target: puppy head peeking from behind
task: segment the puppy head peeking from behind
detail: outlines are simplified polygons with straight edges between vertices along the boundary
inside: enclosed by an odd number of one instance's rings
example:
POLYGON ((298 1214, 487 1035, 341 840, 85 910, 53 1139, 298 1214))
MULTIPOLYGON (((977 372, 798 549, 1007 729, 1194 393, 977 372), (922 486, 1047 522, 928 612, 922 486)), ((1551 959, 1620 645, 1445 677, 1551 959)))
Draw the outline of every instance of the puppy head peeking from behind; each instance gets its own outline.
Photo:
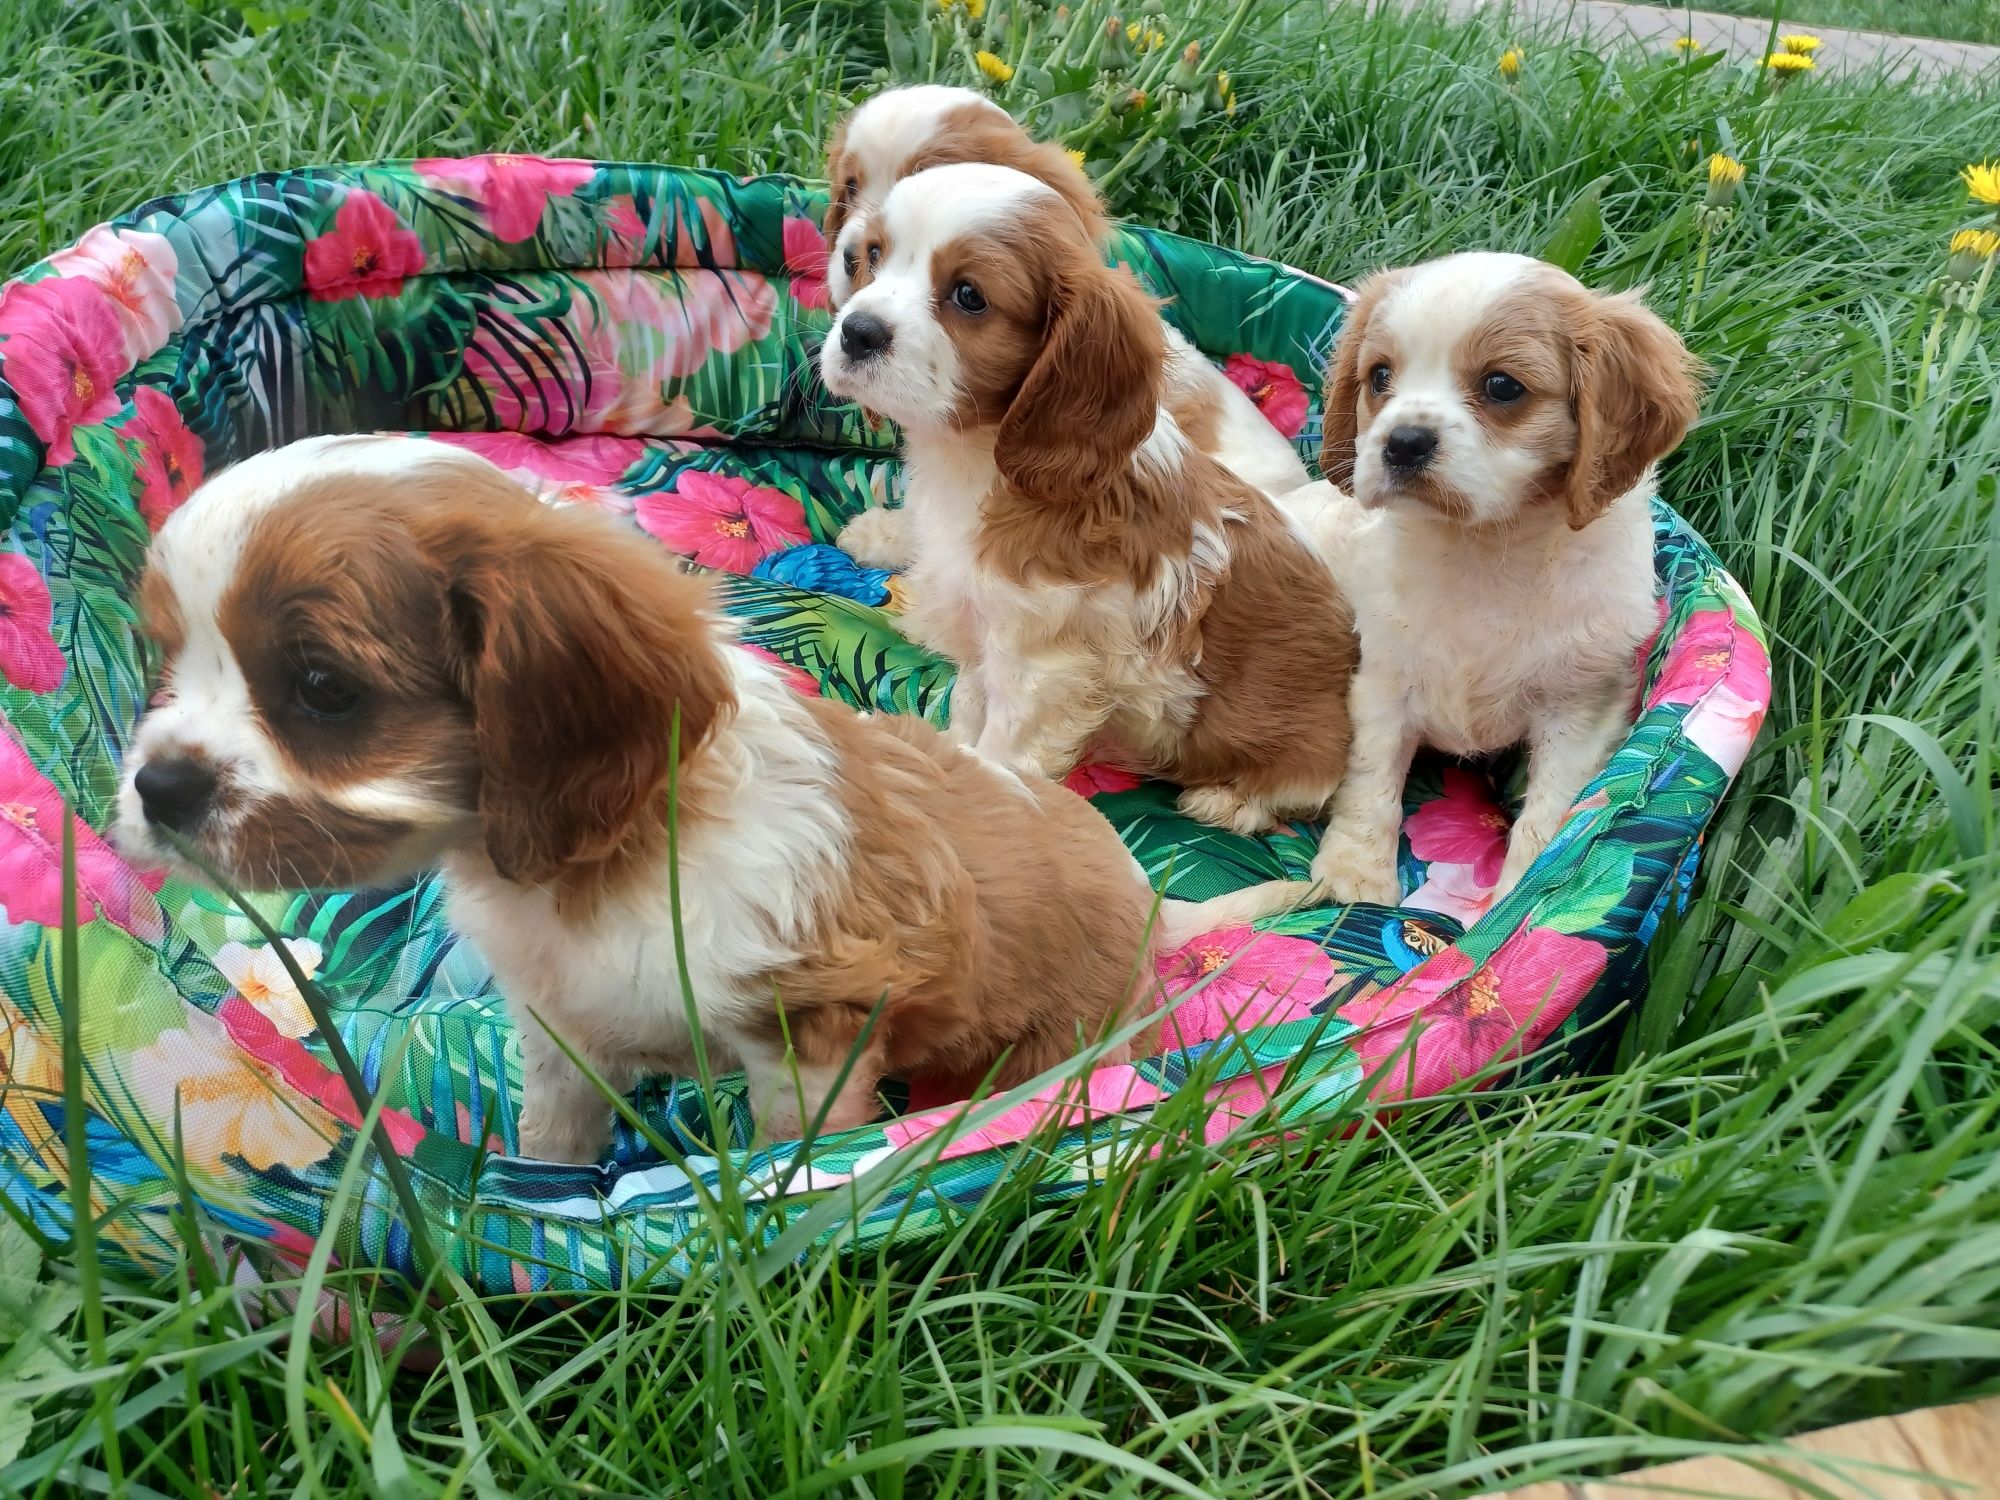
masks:
POLYGON ((897 182, 861 236, 862 261, 856 287, 831 329, 821 352, 822 375, 830 391, 894 419, 918 443, 953 434, 990 434, 997 468, 1016 491, 1037 498, 1071 498, 1110 482, 1155 428, 1166 347, 1155 305, 1128 272, 1105 266, 1092 229, 1056 191, 1024 173, 986 163, 930 168, 897 182))
POLYGON ((702 586, 656 549, 632 545, 609 516, 546 506, 480 457, 416 438, 348 437, 309 440, 251 458, 211 478, 159 531, 140 590, 145 627, 160 652, 160 687, 130 742, 119 795, 119 840, 136 859, 174 864, 168 832, 186 841, 234 883, 257 889, 360 885, 398 878, 460 851, 483 851, 503 878, 538 884, 608 869, 655 834, 653 814, 672 773, 667 731, 678 706, 685 761, 733 703, 702 586))
POLYGON ((1067 201, 1101 239, 1102 211, 1095 189, 1080 167, 1057 145, 1036 141, 997 104, 973 90, 935 84, 886 90, 855 109, 837 128, 829 147, 827 169, 830 197, 823 228, 828 256, 827 288, 835 310, 845 305, 865 265, 864 235, 868 224, 898 180, 933 166, 982 162, 1011 167, 1038 179, 1067 201))
POLYGON ((1678 444, 1698 410, 1697 366, 1677 335, 1633 295, 1596 295, 1555 266, 1516 254, 1466 253, 1376 275, 1363 284, 1338 345, 1327 388, 1321 470, 1365 505, 1472 527, 1505 526, 1538 513, 1563 517, 1579 530, 1643 480, 1654 463, 1678 444))

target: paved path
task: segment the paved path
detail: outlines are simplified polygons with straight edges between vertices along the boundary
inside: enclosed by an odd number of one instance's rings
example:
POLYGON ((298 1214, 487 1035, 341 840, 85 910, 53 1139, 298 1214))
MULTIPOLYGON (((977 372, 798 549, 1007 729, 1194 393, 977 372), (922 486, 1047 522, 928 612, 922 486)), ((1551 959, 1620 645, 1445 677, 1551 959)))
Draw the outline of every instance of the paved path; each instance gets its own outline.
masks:
MULTIPOLYGON (((1691 35, 1709 50, 1722 49, 1736 55, 1762 55, 1772 26, 1768 19, 1745 18, 1665 6, 1618 3, 1614 0, 1446 0, 1448 10, 1461 14, 1503 7, 1539 26, 1566 25, 1580 33, 1609 40, 1636 40, 1651 45, 1668 45, 1675 36, 1691 35)), ((1816 60, 1822 68, 1866 67, 1881 63, 1897 71, 2000 75, 2000 47, 1786 22, 1783 30, 1810 31, 1824 42, 1816 60)))

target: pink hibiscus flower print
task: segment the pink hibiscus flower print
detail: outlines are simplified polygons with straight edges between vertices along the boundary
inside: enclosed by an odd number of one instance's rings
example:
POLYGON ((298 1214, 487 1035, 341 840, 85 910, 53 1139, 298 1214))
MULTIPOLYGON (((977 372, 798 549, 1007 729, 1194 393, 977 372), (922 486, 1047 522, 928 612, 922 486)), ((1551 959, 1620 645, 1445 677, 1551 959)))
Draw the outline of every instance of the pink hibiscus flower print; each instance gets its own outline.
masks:
POLYGON ((783 254, 792 297, 802 306, 819 311, 830 307, 827 286, 828 255, 822 232, 811 220, 803 217, 787 217, 783 226, 783 254))
POLYGON ((74 246, 51 255, 49 262, 59 276, 84 278, 99 286, 109 300, 123 332, 126 367, 131 368, 163 347, 183 320, 175 294, 178 260, 170 242, 162 235, 131 229, 116 230, 100 225, 90 230, 74 246))
POLYGON ((1378 1100, 1439 1093, 1500 1061, 1531 1053, 1560 1025, 1603 973, 1608 956, 1601 944, 1550 929, 1526 928, 1510 936, 1486 963, 1477 967, 1461 949, 1449 948, 1422 964, 1399 983, 1342 1006, 1338 1014, 1358 1027, 1352 1045, 1365 1068, 1376 1075, 1373 1093, 1378 1100), (1418 1032, 1413 1048, 1405 1046, 1413 1026, 1418 1032))
POLYGON ((133 392, 134 418, 121 429, 121 437, 133 443, 137 450, 138 505, 150 531, 156 531, 204 480, 204 449, 199 439, 187 428, 172 397, 156 387, 140 385, 133 392))
POLYGON ((617 362, 629 381, 652 387, 656 396, 661 380, 682 378, 697 372, 714 354, 731 354, 765 338, 772 328, 777 298, 771 282, 761 275, 734 271, 713 272, 696 270, 664 277, 654 272, 609 273, 622 278, 605 286, 618 331, 617 362))
POLYGON ((1405 827, 1414 854, 1423 861, 1471 866, 1476 883, 1491 888, 1497 881, 1504 865, 1510 820, 1491 799, 1484 779, 1459 767, 1447 767, 1443 774, 1443 795, 1423 805, 1406 820, 1405 827))
POLYGON ((1163 1026, 1162 1045, 1169 1048, 1184 1048, 1311 1015, 1314 1006, 1324 999, 1336 976, 1333 963, 1317 944, 1299 937, 1259 932, 1245 925, 1208 935, 1157 961, 1159 982, 1171 997, 1207 980, 1203 987, 1171 1012, 1163 1026))
POLYGON ((672 263, 678 269, 692 269, 702 267, 732 268, 739 265, 736 243, 726 216, 717 204, 704 196, 696 198, 696 218, 691 220, 683 203, 675 209, 672 263))
POLYGON ((477 453, 504 470, 564 484, 607 485, 617 481, 645 456, 646 446, 641 440, 594 433, 557 440, 544 440, 513 432, 431 433, 433 440, 477 453))
MULTIPOLYGON (((0 736, 0 903, 11 920, 55 927, 62 922, 63 869, 62 856, 63 800, 54 786, 36 769, 23 748, 9 736, 0 736)), ((153 896, 165 877, 159 873, 142 875, 134 871, 102 839, 79 820, 74 820, 79 924, 87 924, 100 912, 117 926, 149 942, 163 931, 163 918, 153 896)))
POLYGON ((412 167, 424 179, 479 204, 495 237, 505 243, 519 243, 535 235, 550 198, 570 196, 593 177, 597 168, 587 161, 512 154, 489 154, 460 158, 429 158, 416 160, 412 167))
POLYGON ((1669 649, 1667 659, 1647 703, 1649 707, 1665 704, 1692 704, 1682 722, 1682 733, 1732 777, 1741 769, 1763 721, 1770 697, 1770 667, 1767 649, 1747 630, 1738 625, 1729 610, 1695 611, 1669 649))
POLYGON ((811 540, 801 503, 776 488, 755 486, 738 477, 692 468, 680 471, 671 490, 639 496, 635 507, 640 526, 671 548, 703 566, 746 575, 768 554, 811 540))
POLYGON ((1224 374, 1248 395, 1267 420, 1287 439, 1296 438, 1304 426, 1309 406, 1309 397, 1305 387, 1291 368, 1281 362, 1260 360, 1246 354, 1233 354, 1224 362, 1224 374))
POLYGON ((605 201, 601 219, 604 235, 602 263, 609 267, 633 267, 642 261, 647 231, 646 222, 639 212, 632 195, 624 194, 605 201))
POLYGON ((0 367, 32 431, 45 447, 47 465, 62 467, 75 459, 74 429, 109 419, 121 406, 114 384, 127 370, 124 335, 108 298, 100 287, 86 278, 53 277, 34 283, 13 283, 0 292, 0 367))
POLYGON ((9 683, 32 692, 47 693, 60 685, 66 675, 67 661, 52 635, 52 596, 41 574, 29 559, 19 553, 0 553, 0 673, 9 683))
POLYGON ((393 297, 401 293, 404 278, 422 273, 426 255, 420 238, 405 226, 390 207, 375 194, 358 188, 349 192, 336 213, 333 228, 307 242, 303 273, 311 296, 318 301, 393 297))
POLYGON ((1130 790, 1141 784, 1141 778, 1132 772, 1114 766, 1087 763, 1076 766, 1064 779, 1064 785, 1072 791, 1087 798, 1130 790))

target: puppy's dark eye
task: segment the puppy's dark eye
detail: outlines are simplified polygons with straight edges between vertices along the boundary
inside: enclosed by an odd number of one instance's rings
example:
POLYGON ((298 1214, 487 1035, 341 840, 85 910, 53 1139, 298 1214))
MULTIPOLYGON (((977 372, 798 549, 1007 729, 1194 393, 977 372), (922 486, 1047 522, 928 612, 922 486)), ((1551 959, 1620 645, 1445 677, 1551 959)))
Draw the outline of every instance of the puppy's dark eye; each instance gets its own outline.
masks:
POLYGON ((1527 393, 1525 386, 1505 372, 1495 371, 1485 375, 1482 388, 1487 399, 1499 404, 1510 404, 1523 398, 1527 393))
POLYGON ((858 177, 851 176, 845 180, 842 186, 841 194, 843 201, 850 200, 858 194, 859 188, 858 177))
POLYGON ((842 251, 843 261, 843 266, 845 273, 850 279, 855 276, 858 268, 858 259, 854 250, 850 247, 842 251))
POLYGON ((310 718, 326 721, 339 721, 351 717, 360 705, 360 689, 325 668, 307 666, 296 669, 292 680, 292 699, 296 708, 310 718))
POLYGON ((878 267, 881 256, 881 248, 879 244, 869 246, 867 253, 867 266, 872 270, 878 267))
POLYGON ((1379 363, 1369 371, 1369 385, 1372 392, 1377 395, 1385 394, 1390 386, 1392 374, 1389 364, 1379 363))
POLYGON ((954 286, 951 293, 952 304, 965 314, 976 315, 984 312, 988 305, 982 294, 968 282, 961 281, 954 286))

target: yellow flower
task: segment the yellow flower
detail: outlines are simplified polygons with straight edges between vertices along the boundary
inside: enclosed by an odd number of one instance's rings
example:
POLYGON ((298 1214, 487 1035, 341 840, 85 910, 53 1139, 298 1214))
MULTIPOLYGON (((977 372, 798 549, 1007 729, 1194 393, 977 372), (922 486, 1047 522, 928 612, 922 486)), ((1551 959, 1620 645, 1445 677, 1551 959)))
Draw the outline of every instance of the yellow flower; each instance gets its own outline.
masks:
POLYGON ((1215 82, 1225 110, 1228 115, 1232 116, 1236 113, 1237 103, 1229 73, 1225 70, 1217 73, 1215 82))
POLYGON ((1950 254, 1945 273, 1947 283, 1967 284, 1979 281, 1996 255, 2000 255, 2000 229, 1963 229, 1953 235, 1949 243, 1950 254))
POLYGON ((1745 168, 1739 160, 1719 152, 1710 156, 1707 170, 1708 184, 1705 202, 1707 207, 1713 209, 1727 209, 1732 202, 1745 175, 1745 168))
POLYGON ((1079 169, 1083 168, 1086 159, 1084 151, 1070 147, 1065 153, 1079 169))
POLYGON ((986 0, 937 0, 939 9, 948 13, 955 9, 963 10, 969 19, 976 22, 983 17, 986 7, 986 0))
POLYGON ((1510 47, 1500 54, 1497 65, 1502 77, 1511 82, 1519 77, 1525 59, 1525 53, 1520 47, 1510 47))
POLYGON ((1963 229, 1952 235, 1949 246, 1951 253, 1970 255, 1980 260, 1990 259, 2000 254, 2000 232, 1992 229, 1963 229))
POLYGON ((1991 206, 2000 207, 2000 161, 1991 161, 1965 167, 1960 175, 1967 187, 1970 196, 1974 201, 1991 206))
POLYGON ((1781 51, 1770 54, 1766 61, 1767 67, 1781 79, 1815 69, 1817 63, 1809 56, 1795 52, 1781 51))
POLYGON ((1005 84, 1013 78, 1015 69, 991 51, 980 51, 975 54, 975 60, 980 71, 985 77, 996 83, 1005 84))
POLYGON ((1672 45, 1675 50, 1685 56, 1701 53, 1704 49, 1703 44, 1692 36, 1682 36, 1675 39, 1672 45))
POLYGON ((1819 50, 1822 44, 1820 37, 1809 34, 1786 34, 1779 37, 1780 45, 1786 53, 1802 56, 1809 56, 1819 50))

